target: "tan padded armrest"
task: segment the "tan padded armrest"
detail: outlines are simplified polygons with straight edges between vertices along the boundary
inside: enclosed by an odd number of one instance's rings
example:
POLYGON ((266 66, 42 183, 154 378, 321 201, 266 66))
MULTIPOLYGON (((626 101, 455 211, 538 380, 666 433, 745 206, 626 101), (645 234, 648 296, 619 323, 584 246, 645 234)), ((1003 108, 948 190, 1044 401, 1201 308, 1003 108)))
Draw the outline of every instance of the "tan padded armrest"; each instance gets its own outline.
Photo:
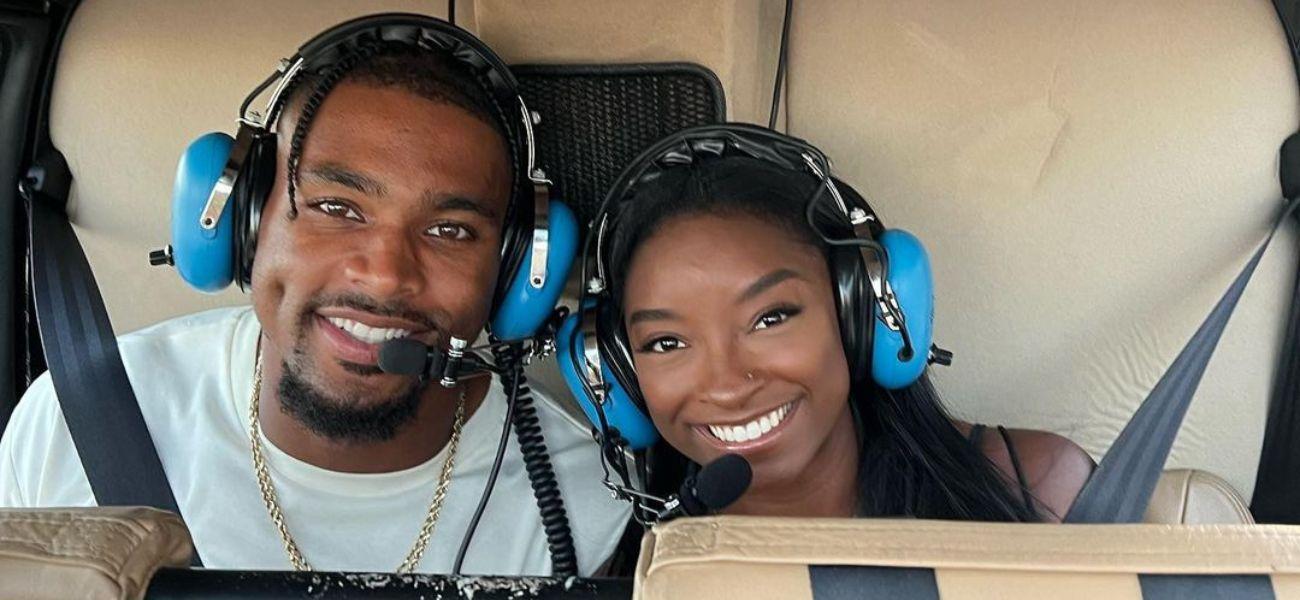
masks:
POLYGON ((1158 482, 1144 517, 1144 522, 1150 523, 1200 525, 1215 524, 1254 524, 1254 519, 1246 503, 1239 493, 1225 480, 1208 472, 1190 469, 1165 470, 1158 482))
POLYGON ((683 519, 655 528, 644 538, 636 575, 637 599, 740 597, 756 600, 771 598, 811 598, 809 566, 908 567, 932 572, 942 598, 1086 598, 1141 597, 1139 575, 1259 575, 1270 579, 1277 598, 1300 598, 1300 527, 1264 525, 1210 526, 1008 524, 889 519, 793 519, 738 517, 683 519))
POLYGON ((179 516, 156 509, 133 507, 62 509, 0 509, 0 598, 32 600, 100 599, 131 600, 142 598, 152 576, 162 566, 188 566, 193 549, 189 533, 179 516))

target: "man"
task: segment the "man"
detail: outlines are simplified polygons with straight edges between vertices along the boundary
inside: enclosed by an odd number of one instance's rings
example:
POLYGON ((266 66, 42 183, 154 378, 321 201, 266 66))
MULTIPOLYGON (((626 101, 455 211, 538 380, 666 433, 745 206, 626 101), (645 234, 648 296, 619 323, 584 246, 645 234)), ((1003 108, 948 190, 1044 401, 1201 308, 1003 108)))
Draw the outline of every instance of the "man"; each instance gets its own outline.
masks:
MULTIPOLYGON (((489 318, 503 244, 503 226, 512 202, 512 146, 480 83, 452 58, 429 50, 387 45, 344 56, 330 72, 297 82, 279 119, 275 179, 262 215, 251 279, 252 308, 214 310, 169 321, 119 339, 122 357, 177 501, 206 566, 215 568, 449 572, 487 479, 505 415, 505 395, 495 379, 475 378, 448 389, 377 369, 378 343, 406 335, 429 345, 444 345, 451 335, 474 340, 489 318)), ((50 378, 45 374, 26 392, 0 444, 0 506, 93 506, 95 500, 63 420, 50 378)), ((568 513, 581 573, 590 574, 610 555, 622 532, 629 510, 604 492, 598 483, 599 455, 588 434, 543 398, 536 399, 540 421, 568 513)), ((549 574, 547 540, 518 449, 513 443, 464 568, 470 573, 549 574)))

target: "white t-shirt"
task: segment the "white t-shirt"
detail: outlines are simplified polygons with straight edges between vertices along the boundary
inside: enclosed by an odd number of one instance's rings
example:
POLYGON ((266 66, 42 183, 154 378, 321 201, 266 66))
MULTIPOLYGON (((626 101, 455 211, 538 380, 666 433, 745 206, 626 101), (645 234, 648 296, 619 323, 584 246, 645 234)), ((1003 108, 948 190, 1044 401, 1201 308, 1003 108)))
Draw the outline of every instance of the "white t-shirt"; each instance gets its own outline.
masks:
MULTIPOLYGON (((213 310, 168 321, 118 339, 123 361, 177 501, 207 568, 283 570, 291 568, 280 537, 263 503, 251 462, 249 419, 255 344, 261 328, 250 308, 213 310)), ((446 449, 424 464, 395 473, 361 474, 329 471, 291 457, 264 439, 269 469, 289 531, 312 567, 323 570, 391 572, 402 562, 417 537, 446 457, 446 449)), ((94 506, 94 498, 59 407, 48 373, 34 383, 19 404, 0 443, 0 507, 94 506)), ((611 498, 600 483, 599 451, 586 429, 534 390, 534 400, 568 515, 581 572, 588 575, 610 556, 630 515, 629 506, 611 498)), ((540 517, 513 432, 500 476, 465 562, 465 573, 546 575, 550 573, 550 558, 540 517)), ((505 415, 505 395, 495 378, 484 402, 465 424, 444 506, 418 571, 448 573, 489 474, 505 415)))

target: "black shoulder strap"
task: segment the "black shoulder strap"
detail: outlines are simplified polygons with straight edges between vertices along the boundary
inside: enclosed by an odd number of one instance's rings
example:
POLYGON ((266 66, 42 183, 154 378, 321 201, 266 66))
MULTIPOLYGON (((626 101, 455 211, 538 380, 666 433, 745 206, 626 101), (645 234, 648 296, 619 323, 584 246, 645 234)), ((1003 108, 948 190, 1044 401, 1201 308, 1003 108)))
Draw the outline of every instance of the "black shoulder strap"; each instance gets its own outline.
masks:
MULTIPOLYGON (((1300 524, 1300 408, 1296 405, 1300 394, 1300 273, 1297 273, 1282 351, 1268 411, 1264 437, 1251 506, 1252 513, 1258 522, 1300 524)), ((1300 197, 1300 133, 1289 138, 1282 147, 1280 161, 1280 176, 1284 193, 1289 198, 1300 197)), ((1274 0, 1274 5, 1283 26, 1299 82, 1300 78, 1300 7, 1295 0, 1274 0)))
POLYGON ((1292 56, 1298 80, 1300 80, 1300 36, 1300 4, 1293 0, 1273 0, 1273 4, 1283 27, 1292 56))
POLYGON ((1126 425, 1081 492, 1065 519, 1066 523, 1136 523, 1141 521, 1175 438, 1202 376, 1232 312, 1275 233, 1300 204, 1293 199, 1275 222, 1269 234, 1199 328, 1126 425))
MULTIPOLYGON (((102 506, 149 506, 181 514, 126 373, 104 304, 83 250, 66 215, 52 197, 28 189, 32 272, 37 318, 46 357, 64 418, 98 504, 102 506)), ((197 552, 194 556, 195 565, 201 565, 197 552)))
POLYGON ((1003 425, 998 425, 997 429, 1006 448, 1011 462, 1015 477, 1021 493, 1022 499, 1027 509, 1032 513, 1037 512, 1023 469, 1016 450, 1008 430, 1003 425))

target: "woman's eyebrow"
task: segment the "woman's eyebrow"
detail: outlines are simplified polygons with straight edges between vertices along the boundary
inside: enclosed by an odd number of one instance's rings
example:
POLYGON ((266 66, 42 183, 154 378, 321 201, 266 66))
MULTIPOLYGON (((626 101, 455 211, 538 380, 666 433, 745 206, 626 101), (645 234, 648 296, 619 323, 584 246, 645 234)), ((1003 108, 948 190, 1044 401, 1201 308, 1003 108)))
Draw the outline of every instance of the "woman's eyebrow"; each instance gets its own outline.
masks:
POLYGON ((629 326, 647 321, 662 320, 675 320, 679 318, 677 314, 670 310, 662 309, 643 309, 635 311, 629 316, 628 323, 629 326))
POLYGON ((804 279, 800 274, 791 269, 786 268, 782 268, 773 271, 759 278, 749 286, 739 295, 738 300, 741 302, 749 300, 759 295, 780 283, 790 279, 804 279))

